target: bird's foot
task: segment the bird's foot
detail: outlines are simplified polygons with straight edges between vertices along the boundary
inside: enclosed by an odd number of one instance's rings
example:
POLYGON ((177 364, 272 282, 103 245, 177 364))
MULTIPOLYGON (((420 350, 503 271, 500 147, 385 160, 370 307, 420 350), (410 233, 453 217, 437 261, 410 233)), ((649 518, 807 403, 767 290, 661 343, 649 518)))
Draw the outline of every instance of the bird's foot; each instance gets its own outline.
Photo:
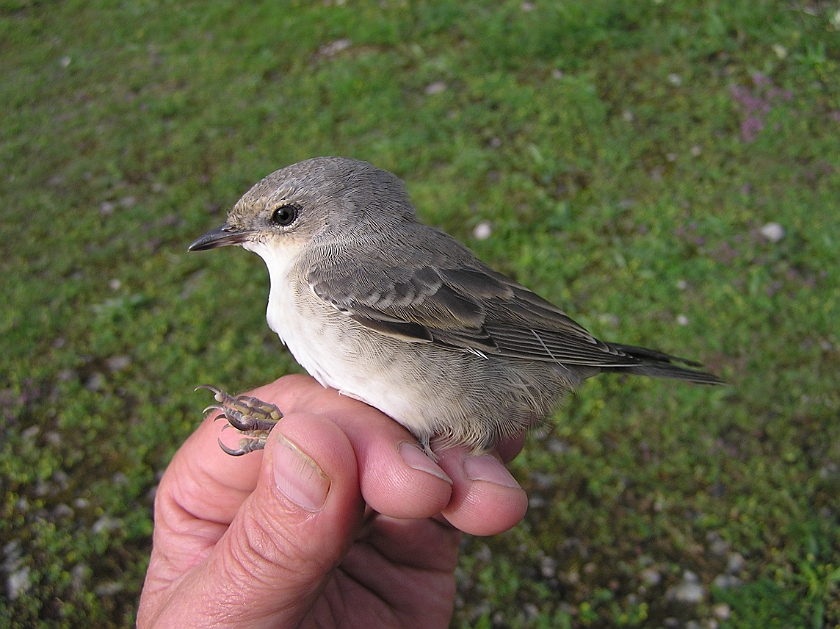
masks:
POLYGON ((234 397, 210 385, 201 385, 195 389, 206 389, 212 392, 218 405, 210 405, 203 411, 219 410, 223 412, 216 418, 223 418, 244 437, 240 439, 238 449, 228 448, 219 439, 219 444, 222 450, 231 456, 239 456, 258 450, 262 450, 265 446, 267 438, 271 430, 283 416, 279 409, 274 405, 263 401, 251 396, 242 395, 234 397))

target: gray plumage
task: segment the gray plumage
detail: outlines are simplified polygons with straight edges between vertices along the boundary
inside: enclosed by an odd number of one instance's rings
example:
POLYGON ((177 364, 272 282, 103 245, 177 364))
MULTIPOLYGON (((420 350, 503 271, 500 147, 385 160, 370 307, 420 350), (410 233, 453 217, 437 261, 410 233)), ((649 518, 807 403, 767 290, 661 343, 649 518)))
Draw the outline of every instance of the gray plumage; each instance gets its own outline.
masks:
POLYGON ((678 379, 701 384, 720 384, 719 378, 694 368, 699 364, 648 349, 599 341, 555 306, 481 262, 470 250, 443 232, 419 222, 401 179, 362 161, 333 157, 307 160, 272 173, 247 192, 232 210, 225 225, 193 242, 191 251, 238 243, 264 257, 272 279, 267 319, 305 369, 322 383, 375 406, 411 430, 428 450, 432 439, 442 447, 464 444, 476 451, 490 449, 502 438, 520 432, 546 416, 566 393, 587 378, 605 371, 678 379))

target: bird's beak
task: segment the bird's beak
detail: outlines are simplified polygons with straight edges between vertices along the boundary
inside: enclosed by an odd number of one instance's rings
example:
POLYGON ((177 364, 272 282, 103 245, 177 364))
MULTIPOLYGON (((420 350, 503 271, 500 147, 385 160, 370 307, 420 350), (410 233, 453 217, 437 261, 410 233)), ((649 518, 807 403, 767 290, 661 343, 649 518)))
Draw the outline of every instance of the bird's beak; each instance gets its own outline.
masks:
POLYGON ((226 223, 219 227, 204 234, 198 238, 188 247, 188 251, 199 251, 212 249, 230 245, 241 244, 249 239, 250 232, 237 229, 226 223))

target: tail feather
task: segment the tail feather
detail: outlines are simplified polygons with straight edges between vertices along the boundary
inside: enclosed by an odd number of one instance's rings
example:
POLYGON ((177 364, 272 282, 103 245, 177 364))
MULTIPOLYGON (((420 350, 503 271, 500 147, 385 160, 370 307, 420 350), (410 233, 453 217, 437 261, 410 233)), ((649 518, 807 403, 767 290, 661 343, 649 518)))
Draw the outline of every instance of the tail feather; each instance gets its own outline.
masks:
POLYGON ((699 363, 646 348, 627 345, 610 343, 610 347, 640 361, 636 364, 601 369, 606 372, 618 372, 651 377, 677 379, 699 384, 712 385, 718 385, 727 384, 722 380, 713 374, 697 369, 703 366, 699 363))

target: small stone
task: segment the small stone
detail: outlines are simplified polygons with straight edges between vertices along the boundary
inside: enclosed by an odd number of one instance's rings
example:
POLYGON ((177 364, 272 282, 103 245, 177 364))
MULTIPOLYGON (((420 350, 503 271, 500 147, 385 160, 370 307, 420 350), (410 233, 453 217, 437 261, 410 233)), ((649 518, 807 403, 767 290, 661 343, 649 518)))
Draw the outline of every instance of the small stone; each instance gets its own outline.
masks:
POLYGON ((324 57, 333 57, 339 53, 349 48, 352 44, 351 40, 347 39, 340 39, 319 47, 318 55, 324 57))
POLYGON ((774 222, 770 222, 763 226, 760 230, 761 235, 767 240, 772 243, 778 242, 784 238, 785 234, 784 228, 778 223, 774 222))
POLYGON ((732 575, 721 574, 716 577, 713 582, 714 586, 720 589, 726 589, 740 586, 742 582, 739 578, 732 575))
POLYGON ((687 604, 696 604, 702 601, 705 595, 705 588, 699 583, 685 581, 669 589, 666 594, 666 598, 669 600, 687 604))
POLYGON ((688 282, 684 280, 680 280, 679 279, 676 285, 679 290, 686 290, 688 287, 688 282))
POLYGON ((488 221, 482 221, 476 225, 473 231, 473 236, 478 240, 485 240, 489 238, 492 234, 492 224, 488 221))
POLYGON ((715 555, 720 557, 725 556, 728 551, 730 547, 729 543, 721 538, 714 539, 711 544, 709 549, 711 553, 715 555))
POLYGON ((105 383, 105 377, 100 372, 95 372, 88 379, 85 384, 84 387, 90 391, 97 391, 102 389, 105 383))
POLYGON ((4 557, 3 563, 0 566, 4 571, 9 572, 17 569, 20 565, 23 553, 21 543, 17 540, 12 540, 4 545, 2 550, 4 557))
POLYGON ((57 519, 66 518, 72 517, 74 513, 73 509, 64 503, 60 503, 53 511, 53 517, 57 519))
POLYGON ((563 78, 564 74, 563 73, 560 69, 554 68, 551 72, 551 77, 555 79, 559 79, 563 78))
POLYGON ((702 152, 701 146, 695 145, 691 147, 690 152, 692 156, 699 156, 702 152))
POLYGON ((31 587, 30 576, 30 569, 27 565, 9 574, 7 581, 7 593, 10 600, 14 600, 29 589, 31 587))
POLYGON ((38 435, 40 431, 40 427, 36 425, 33 425, 24 430, 21 434, 21 436, 23 439, 28 441, 33 439, 38 435))
POLYGON ((685 315, 681 314, 676 317, 676 321, 678 325, 682 326, 686 326, 690 323, 689 319, 685 315))
POLYGON ((557 439, 553 439, 548 442, 548 450, 553 454, 567 454, 570 450, 569 444, 563 440, 557 439))
POLYGON ((520 7, 523 12, 530 12, 532 11, 536 8, 534 3, 532 2, 523 2, 520 7))
POLYGON ((642 571, 641 577, 645 584, 646 585, 658 585, 662 580, 662 575, 652 568, 648 568, 642 571))
POLYGON ((837 474, 838 470, 838 465, 832 462, 830 462, 820 468, 819 472, 820 478, 824 479, 828 479, 837 474))
POLYGON ((675 73, 673 73, 668 75, 668 80, 672 85, 676 86, 680 86, 682 82, 681 76, 675 73))
POLYGON ((72 60, 70 56, 63 56, 59 61, 60 67, 65 68, 69 66, 72 60))
POLYGON ((746 565, 746 561, 743 556, 739 553, 734 553, 729 556, 727 564, 726 572, 730 574, 735 574, 742 571, 746 565))
POLYGON ((116 206, 113 202, 105 201, 100 204, 100 214, 104 216, 109 216, 113 213, 116 206))
POLYGON ((425 88, 424 92, 428 95, 434 95, 439 94, 447 90, 447 86, 446 82, 441 81, 437 81, 430 84, 425 88))
POLYGON ((550 557, 545 557, 541 560, 540 571, 544 578, 552 578, 556 576, 557 566, 557 562, 554 558, 550 557))
POLYGON ((119 279, 111 279, 108 283, 109 288, 113 291, 118 291, 121 287, 121 283, 119 279))
POLYGON ((100 517, 93 525, 91 530, 95 534, 102 532, 108 532, 114 530, 120 526, 121 522, 119 519, 106 514, 100 517))
POLYGON ((110 357, 106 360, 106 364, 112 372, 116 372, 121 371, 127 368, 132 362, 130 357, 125 355, 118 355, 110 357))
POLYGON ((71 569, 70 573, 71 575, 71 584, 74 590, 79 591, 84 587, 84 583, 91 571, 86 563, 79 563, 71 569))
POLYGON ((613 327, 617 327, 620 323, 620 319, 617 315, 610 313, 603 313, 598 315, 599 323, 613 327))
POLYGON ((94 592, 96 595, 104 597, 111 596, 118 593, 124 589, 124 584, 117 582, 107 582, 99 585, 94 588, 94 592))
POLYGON ((719 619, 725 621, 729 619, 731 615, 731 608, 729 604, 725 603, 720 603, 712 606, 712 613, 719 619))
POLYGON ((488 563, 493 560, 493 554, 491 549, 486 545, 482 545, 480 549, 473 554, 474 558, 481 562, 488 563))

